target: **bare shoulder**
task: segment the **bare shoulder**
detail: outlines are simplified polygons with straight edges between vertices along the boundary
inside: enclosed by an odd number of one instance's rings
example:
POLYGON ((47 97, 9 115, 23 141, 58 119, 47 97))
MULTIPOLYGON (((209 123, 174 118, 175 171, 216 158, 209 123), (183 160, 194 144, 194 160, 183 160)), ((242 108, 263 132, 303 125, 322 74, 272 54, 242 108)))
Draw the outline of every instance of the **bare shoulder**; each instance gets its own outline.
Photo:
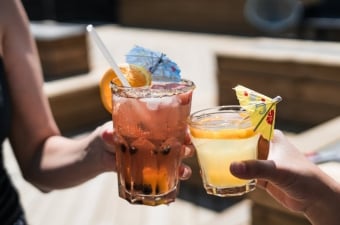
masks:
POLYGON ((0 0, 0 25, 2 42, 3 53, 6 54, 6 59, 7 63, 12 63, 17 64, 18 56, 25 51, 30 47, 29 25, 29 21, 24 8, 20 0, 0 0))
MULTIPOLYGON (((17 0, 12 1, 10 0, 1 0, 0 3, 0 43, 3 43, 4 36, 7 29, 7 27, 9 23, 8 21, 9 21, 12 19, 10 15, 12 15, 13 8, 15 7, 15 3, 13 3, 17 0)), ((4 46, 0 45, 0 56, 4 55, 3 54, 3 47, 4 46)))
POLYGON ((22 5, 21 4, 20 0, 1 0, 0 3, 0 35, 1 43, 3 43, 3 40, 7 34, 18 27, 22 21, 17 18, 21 18, 22 11, 24 10, 22 5))
POLYGON ((20 0, 1 0, 0 3, 0 26, 2 29, 2 34, 4 34, 4 32, 8 32, 8 31, 16 28, 25 18, 25 10, 20 0))
POLYGON ((9 20, 13 17, 11 16, 16 16, 12 13, 16 11, 16 9, 20 3, 18 0, 1 0, 0 3, 0 22, 2 27, 5 24, 9 23, 9 20))

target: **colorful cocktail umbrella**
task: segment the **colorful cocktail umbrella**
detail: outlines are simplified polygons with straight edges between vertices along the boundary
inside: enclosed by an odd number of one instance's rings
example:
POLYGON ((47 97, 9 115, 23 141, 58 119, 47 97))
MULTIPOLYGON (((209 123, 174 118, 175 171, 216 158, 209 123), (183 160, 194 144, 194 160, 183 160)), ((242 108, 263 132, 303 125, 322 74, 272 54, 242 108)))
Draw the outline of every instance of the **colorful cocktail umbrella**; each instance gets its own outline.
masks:
POLYGON ((126 62, 130 64, 134 64, 143 67, 151 72, 153 81, 174 82, 179 82, 181 78, 180 74, 180 70, 176 63, 171 60, 163 53, 158 52, 147 49, 139 46, 135 46, 127 53, 126 58, 126 62))
POLYGON ((240 105, 246 109, 250 114, 250 118, 254 126, 254 131, 258 131, 266 140, 271 140, 275 124, 276 108, 276 104, 283 100, 279 95, 273 99, 241 85, 237 85, 234 89, 236 92, 237 97, 240 105))

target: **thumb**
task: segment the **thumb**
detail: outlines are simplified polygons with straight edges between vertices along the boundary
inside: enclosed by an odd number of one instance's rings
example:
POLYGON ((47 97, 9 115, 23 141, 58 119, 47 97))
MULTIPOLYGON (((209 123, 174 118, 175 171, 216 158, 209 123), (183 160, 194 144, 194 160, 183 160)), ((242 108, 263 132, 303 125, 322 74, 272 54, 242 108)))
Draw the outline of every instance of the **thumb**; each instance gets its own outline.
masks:
POLYGON ((109 145, 113 145, 114 143, 114 131, 112 122, 108 122, 106 123, 100 127, 101 138, 103 139, 105 143, 109 145))
POLYGON ((275 179, 276 175, 275 170, 276 172, 276 167, 275 163, 271 160, 246 160, 248 161, 234 162, 230 165, 230 171, 233 175, 242 179, 251 179, 256 178, 272 180, 275 179))

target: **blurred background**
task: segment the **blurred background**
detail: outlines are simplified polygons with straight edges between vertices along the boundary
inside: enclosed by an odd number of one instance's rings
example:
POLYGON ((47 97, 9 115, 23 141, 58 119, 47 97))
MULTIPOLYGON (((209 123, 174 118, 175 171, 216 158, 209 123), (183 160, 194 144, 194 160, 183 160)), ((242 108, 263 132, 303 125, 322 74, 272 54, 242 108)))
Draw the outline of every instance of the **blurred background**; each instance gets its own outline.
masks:
POLYGON ((87 21, 103 23, 114 23, 129 26, 180 30, 184 31, 211 32, 235 35, 289 37, 303 39, 318 39, 334 41, 339 39, 339 13, 340 2, 336 0, 223 0, 208 1, 204 0, 188 0, 184 2, 179 0, 165 1, 147 0, 143 1, 133 0, 98 0, 94 1, 88 0, 22 0, 31 20, 54 20, 64 22, 83 22, 87 21))
MULTIPOLYGON (((282 95, 283 101, 278 107, 276 127, 285 131, 296 145, 308 154, 323 151, 340 151, 333 146, 339 146, 340 78, 340 0, 148 0, 22 0, 30 20, 33 34, 37 43, 45 79, 45 88, 56 120, 64 135, 78 137, 111 118, 101 105, 99 94, 98 80, 109 66, 85 31, 86 24, 93 24, 118 63, 124 61, 124 54, 135 44, 162 51, 179 64, 185 77, 194 81, 197 86, 194 94, 192 110, 218 105, 238 103, 231 87, 241 84, 272 97, 282 95)), ((20 189, 29 220, 34 224, 121 224, 185 224, 274 225, 304 225, 309 223, 300 215, 289 212, 280 206, 268 195, 258 190, 246 196, 225 199, 206 195, 201 184, 196 158, 186 161, 193 168, 193 176, 189 181, 181 182, 179 201, 167 207, 154 209, 132 206, 117 197, 115 174, 104 175, 74 189, 43 195, 35 190, 18 176, 18 170, 14 168, 12 174, 20 189)), ((335 171, 333 165, 329 168, 327 163, 327 171, 335 171)), ((335 162, 337 158, 330 158, 326 162, 335 162)))

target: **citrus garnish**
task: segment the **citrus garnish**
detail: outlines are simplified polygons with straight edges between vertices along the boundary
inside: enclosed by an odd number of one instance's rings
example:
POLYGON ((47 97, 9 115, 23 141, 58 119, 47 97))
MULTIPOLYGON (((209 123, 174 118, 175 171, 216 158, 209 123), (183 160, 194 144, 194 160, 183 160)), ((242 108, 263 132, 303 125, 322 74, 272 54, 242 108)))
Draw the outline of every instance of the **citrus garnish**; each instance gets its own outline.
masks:
MULTIPOLYGON (((151 74, 147 70, 142 67, 130 64, 123 64, 119 66, 119 67, 122 72, 131 86, 132 87, 138 87, 149 86, 151 83, 151 74)), ((100 91, 101 99, 102 103, 107 111, 112 114, 112 95, 111 91, 110 84, 111 81, 118 86, 122 86, 122 85, 119 79, 116 74, 112 69, 108 69, 104 74, 101 79, 100 84, 100 91)))
POLYGON ((221 129, 215 130, 201 129, 193 127, 190 127, 190 132, 193 137, 198 138, 217 139, 242 139, 251 137, 255 135, 256 133, 254 132, 252 127, 244 129, 221 129))

